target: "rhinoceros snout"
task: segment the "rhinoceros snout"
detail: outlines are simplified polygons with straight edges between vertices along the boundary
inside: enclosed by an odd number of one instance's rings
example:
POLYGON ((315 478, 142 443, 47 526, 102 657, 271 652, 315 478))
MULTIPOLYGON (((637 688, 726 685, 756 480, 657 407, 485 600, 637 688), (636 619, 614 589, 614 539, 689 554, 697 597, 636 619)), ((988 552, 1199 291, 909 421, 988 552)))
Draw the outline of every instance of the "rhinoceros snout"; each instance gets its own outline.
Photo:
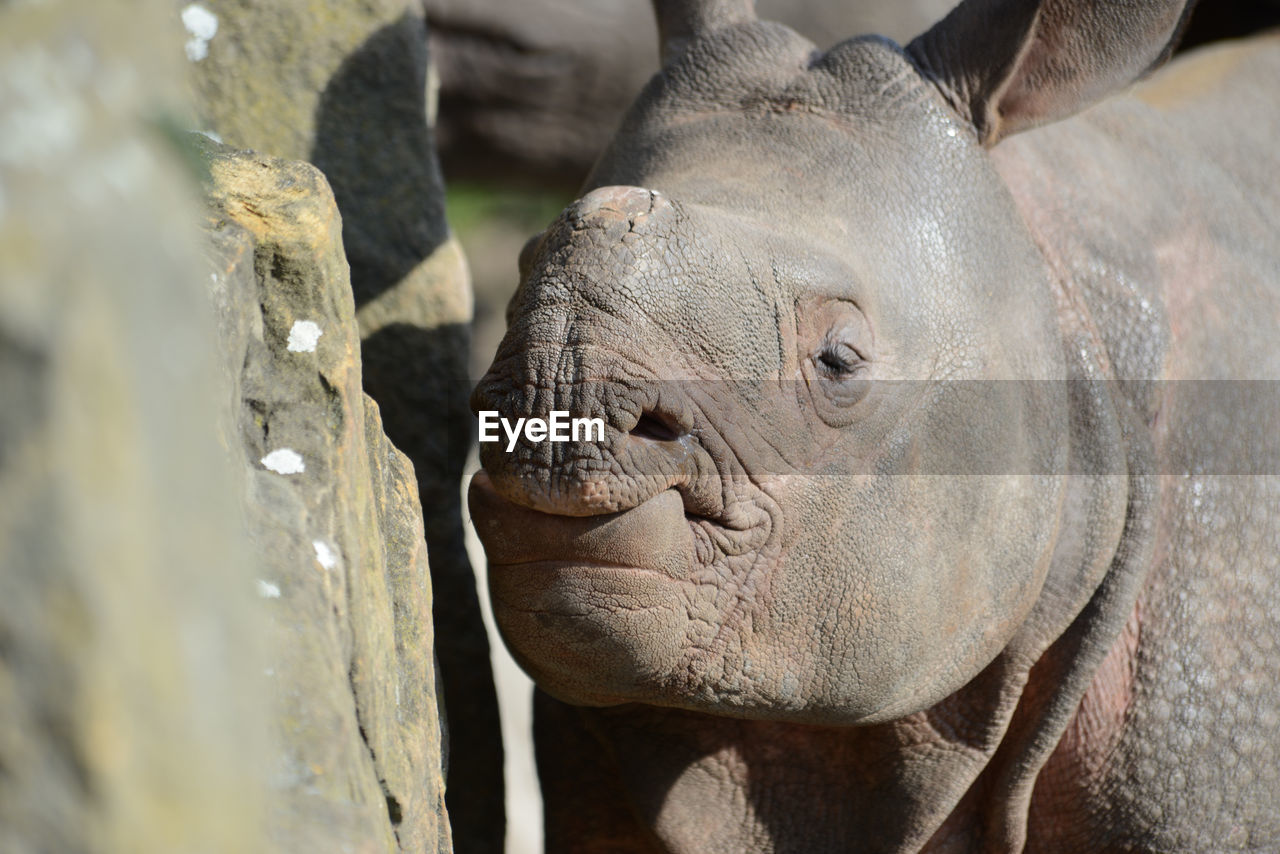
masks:
POLYGON ((510 328, 490 369, 473 394, 472 407, 477 413, 494 412, 512 426, 511 440, 480 444, 480 457, 497 491, 505 498, 543 512, 573 515, 620 512, 688 479, 694 471, 691 412, 679 383, 666 380, 677 357, 667 325, 678 324, 678 295, 651 286, 664 278, 668 239, 680 215, 676 205, 658 192, 631 185, 597 188, 569 206, 555 223, 526 251, 521 263, 523 280, 511 307, 510 328), (558 415, 564 427, 557 437, 540 426, 558 415), (516 426, 521 419, 538 423, 534 434, 516 426))
POLYGON ((496 491, 506 499, 544 513, 579 516, 621 512, 641 504, 665 489, 684 486, 697 474, 699 450, 690 433, 691 424, 667 383, 606 380, 539 382, 527 363, 519 373, 534 382, 522 382, 508 372, 491 371, 472 394, 472 406, 481 418, 480 460, 496 491), (500 419, 500 430, 491 426, 500 419))

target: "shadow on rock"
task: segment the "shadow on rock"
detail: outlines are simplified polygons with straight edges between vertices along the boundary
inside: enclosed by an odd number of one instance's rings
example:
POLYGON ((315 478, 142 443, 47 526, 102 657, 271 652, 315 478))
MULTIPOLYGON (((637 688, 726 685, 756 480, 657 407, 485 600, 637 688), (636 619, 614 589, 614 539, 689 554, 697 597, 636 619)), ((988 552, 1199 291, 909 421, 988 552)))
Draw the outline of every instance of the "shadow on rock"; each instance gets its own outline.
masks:
POLYGON ((380 406, 388 437, 414 462, 424 513, 435 605, 436 647, 447 712, 449 765, 446 800, 458 852, 501 852, 504 834, 501 738, 489 656, 473 575, 464 547, 459 486, 470 438, 467 369, 471 296, 464 263, 447 230, 443 191, 427 104, 427 42, 423 18, 408 13, 375 33, 340 64, 318 101, 313 161, 329 179, 343 219, 343 237, 361 330, 364 389, 380 406))
POLYGON ((420 17, 407 14, 372 35, 342 63, 323 91, 317 109, 315 143, 310 159, 328 178, 343 218, 343 234, 357 307, 398 284, 448 239, 442 179, 437 163, 427 108, 426 70, 428 63, 425 24, 420 17))

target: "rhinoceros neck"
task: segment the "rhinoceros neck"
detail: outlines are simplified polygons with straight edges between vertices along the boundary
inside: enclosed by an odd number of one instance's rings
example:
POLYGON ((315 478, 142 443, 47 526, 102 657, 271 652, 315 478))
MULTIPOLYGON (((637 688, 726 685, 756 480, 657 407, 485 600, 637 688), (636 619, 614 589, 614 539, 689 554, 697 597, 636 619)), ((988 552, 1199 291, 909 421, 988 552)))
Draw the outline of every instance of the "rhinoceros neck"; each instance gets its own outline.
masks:
MULTIPOLYGON (((1040 744, 1038 726, 1050 712, 1056 688, 1046 680, 1058 677, 1069 651, 1059 651, 1052 665, 1033 675, 1003 655, 967 687, 933 708, 888 724, 863 727, 824 727, 765 721, 747 721, 641 706, 601 710, 572 708, 541 694, 538 701, 539 766, 547 801, 548 850, 613 850, 647 854, 692 854, 836 851, 925 852, 975 851, 975 841, 991 842, 991 850, 1018 850, 1026 837, 1026 822, 1037 771, 1053 751, 1054 743, 1040 744), (1034 716, 1023 709, 1027 695, 1036 698, 1034 716), (560 849, 557 840, 573 840, 583 848, 560 849), (582 780, 599 781, 584 795, 582 780)), ((1066 727, 1075 707, 1070 705, 1057 732, 1066 727)))
MULTIPOLYGON (((933 831, 949 818, 998 745, 999 735, 1017 700, 1018 680, 998 661, 972 685, 935 708, 894 723, 869 727, 832 728, 763 721, 747 721, 641 706, 596 710, 574 709, 542 696, 539 711, 540 774, 544 780, 583 775, 582 754, 591 752, 590 764, 605 766, 597 776, 619 781, 611 808, 592 803, 591 811, 636 816, 632 837, 652 841, 634 850, 691 853, 872 850, 922 851, 933 831), (553 756, 548 743, 560 746, 553 756)), ((583 803, 560 803, 548 792, 548 841, 561 836, 565 824, 578 826, 564 837, 581 836, 583 803)), ((972 825, 978 813, 971 811, 964 823, 972 825)))
MULTIPOLYGON (((1126 459, 1115 402, 1098 398, 1099 412, 1083 413, 1073 439, 1078 445, 1109 445, 1123 459, 1106 463, 1103 473, 1071 475, 1050 574, 1041 601, 1005 651, 968 684, 933 707, 888 723, 869 726, 830 727, 722 717, 641 705, 579 710, 542 695, 538 715, 539 768, 547 798, 548 840, 592 840, 613 850, 640 852, 927 851, 972 851, 979 838, 993 850, 1019 850, 1027 837, 1034 793, 1042 804, 1056 793, 1036 788, 1039 772, 1059 748, 1088 692, 1098 695, 1097 676, 1121 645, 1150 561, 1155 486, 1138 456, 1126 459), (556 786, 556 780, 601 780, 584 803, 580 786, 556 786), (584 829, 585 814, 614 817, 584 829)), ((1078 745, 1064 761, 1089 763, 1094 742, 1078 745)), ((1125 691, 1124 679, 1109 679, 1105 687, 1125 691)), ((1130 672, 1124 659, 1110 669, 1124 675, 1130 672)), ((1106 707, 1110 694, 1094 698, 1106 707)))
POLYGON ((728 854, 813 851, 956 852, 1021 850, 1040 817, 1052 822, 1070 813, 1072 791, 1039 779, 1043 767, 1060 777, 1063 769, 1099 767, 1119 726, 1100 732, 1098 721, 1122 721, 1130 691, 1136 612, 1128 612, 1133 631, 1111 631, 1111 610, 1127 596, 1123 581, 1094 599, 1063 637, 1030 670, 1003 655, 968 686, 930 709, 887 724, 864 727, 830 727, 732 719, 644 706, 581 710, 538 693, 537 716, 540 773, 546 798, 548 850, 605 850, 645 854, 728 854), (1097 708, 1107 714, 1081 717, 1082 711, 1097 708))

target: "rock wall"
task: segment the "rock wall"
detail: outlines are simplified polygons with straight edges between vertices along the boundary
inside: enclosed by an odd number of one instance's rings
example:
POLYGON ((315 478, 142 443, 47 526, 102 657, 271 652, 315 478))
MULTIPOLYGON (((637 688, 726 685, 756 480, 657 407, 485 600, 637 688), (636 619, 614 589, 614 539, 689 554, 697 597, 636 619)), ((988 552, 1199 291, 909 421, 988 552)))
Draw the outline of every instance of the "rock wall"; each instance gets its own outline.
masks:
POLYGON ((252 587, 259 573, 241 526, 234 481, 216 430, 227 388, 220 380, 191 180, 159 128, 178 103, 182 69, 180 27, 168 3, 134 4, 128 15, 89 0, 0 4, 0 852, 159 854, 266 850, 262 832, 264 687, 257 651, 259 605, 252 587))
POLYGON ((459 484, 471 436, 467 366, 472 299, 466 266, 445 222, 443 188, 434 149, 432 89, 423 9, 416 0, 381 0, 341 5, 305 0, 261 4, 245 0, 200 0, 203 32, 197 20, 191 38, 214 32, 191 55, 198 123, 230 145, 314 163, 326 176, 339 206, 361 339, 364 389, 379 403, 388 437, 413 461, 424 509, 436 603, 437 651, 449 714, 449 807, 459 849, 470 852, 500 852, 503 838, 502 749, 489 657, 472 571, 464 549, 459 484))
POLYGON ((322 174, 308 163, 278 160, 207 143, 199 147, 209 172, 206 184, 214 302, 220 322, 223 361, 235 384, 231 397, 252 542, 263 564, 254 585, 269 614, 264 674, 272 696, 268 831, 279 851, 451 851, 444 801, 443 754, 433 655, 432 599, 422 518, 411 464, 384 436, 378 408, 361 390, 360 344, 336 204, 322 174))
MULTIPOLYGON (((161 2, 134 4, 127 15, 81 0, 0 5, 0 852, 447 852, 453 850, 444 797, 444 741, 435 662, 427 546, 413 467, 384 434, 377 406, 362 393, 361 339, 338 209, 326 178, 313 166, 236 151, 181 134, 190 111, 183 73, 218 35, 210 10, 161 2)), ((394 287, 374 319, 394 325, 399 307, 446 318, 466 301, 394 287)), ((436 267, 455 286, 460 262, 446 253, 436 267)))

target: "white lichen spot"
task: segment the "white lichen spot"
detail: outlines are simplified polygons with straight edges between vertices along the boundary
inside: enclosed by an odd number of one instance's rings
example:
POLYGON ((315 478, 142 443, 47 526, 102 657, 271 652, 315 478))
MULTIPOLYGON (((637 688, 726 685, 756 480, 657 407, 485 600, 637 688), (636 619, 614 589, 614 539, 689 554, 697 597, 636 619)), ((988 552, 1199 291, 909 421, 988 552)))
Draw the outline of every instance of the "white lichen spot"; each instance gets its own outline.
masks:
POLYGON ((208 42, 197 38, 190 38, 185 42, 184 47, 185 52, 188 59, 193 62, 199 62, 206 58, 208 54, 208 42))
POLYGON ((321 540, 313 540, 313 547, 315 551, 316 559, 323 568, 327 570, 333 570, 338 564, 337 556, 329 546, 328 544, 321 540))
POLYGON ((281 595, 281 591, 278 585, 264 580, 259 579, 257 582, 257 589, 259 596, 265 599, 278 599, 281 595))
POLYGON ((305 464, 301 455, 292 449, 282 448, 269 453, 261 459, 262 465, 268 469, 277 473, 285 475, 301 473, 305 471, 305 464))
POLYGON ((314 322, 309 320, 299 320, 294 322, 288 337, 287 348, 289 352, 314 352, 319 338, 323 334, 323 330, 314 322))
POLYGON ((947 136, 952 138, 956 137, 958 133, 957 129, 953 126, 949 126, 946 130, 947 136))
POLYGON ((208 42, 215 36, 218 29, 218 17, 197 3, 192 3, 184 8, 181 13, 182 22, 191 37, 185 44, 186 55, 191 62, 199 62, 208 56, 208 42))
POLYGON ((221 136, 212 130, 197 130, 196 132, 216 143, 222 144, 223 140, 221 136))

